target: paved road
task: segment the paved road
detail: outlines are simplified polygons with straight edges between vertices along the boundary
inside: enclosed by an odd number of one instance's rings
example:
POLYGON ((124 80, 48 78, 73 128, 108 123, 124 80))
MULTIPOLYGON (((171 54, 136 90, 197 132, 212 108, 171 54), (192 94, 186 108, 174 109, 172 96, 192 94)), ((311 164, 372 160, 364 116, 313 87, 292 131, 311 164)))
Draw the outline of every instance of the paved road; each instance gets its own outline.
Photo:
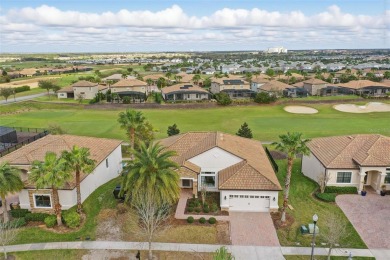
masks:
MULTIPOLYGON (((78 241, 76 242, 60 242, 46 243, 26 244, 7 246, 6 247, 7 252, 12 252, 38 250, 68 249, 108 250, 106 249, 117 250, 145 250, 148 248, 148 244, 144 242, 127 242, 105 241, 78 241)), ((251 246, 238 246, 226 245, 229 251, 234 255, 237 260, 260 259, 274 260, 284 259, 283 255, 311 255, 311 248, 307 247, 273 247, 251 246)), ((193 244, 170 243, 153 243, 152 246, 153 250, 168 251, 195 252, 214 252, 223 245, 193 244)), ((339 256, 348 256, 351 251, 353 257, 359 256, 368 257, 376 257, 377 260, 384 260, 390 259, 390 250, 380 249, 335 249, 332 251, 332 255, 339 256)), ((327 248, 315 248, 315 255, 327 255, 327 248)))
POLYGON ((38 94, 30 95, 28 96, 18 97, 14 99, 13 96, 9 97, 7 103, 5 100, 1 100, 0 103, 0 105, 5 105, 12 104, 12 103, 24 101, 33 99, 39 97, 47 95, 47 93, 42 93, 38 94))

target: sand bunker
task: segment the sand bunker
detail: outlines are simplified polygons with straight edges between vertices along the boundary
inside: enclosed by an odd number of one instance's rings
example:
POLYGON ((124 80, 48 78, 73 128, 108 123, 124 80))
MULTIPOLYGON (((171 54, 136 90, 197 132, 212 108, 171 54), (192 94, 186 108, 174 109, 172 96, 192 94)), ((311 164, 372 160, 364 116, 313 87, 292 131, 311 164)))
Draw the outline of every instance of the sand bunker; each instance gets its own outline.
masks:
POLYGON ((288 106, 284 107, 284 110, 290 113, 301 114, 313 114, 318 113, 318 110, 310 107, 302 106, 288 106))
POLYGON ((333 106, 333 108, 337 110, 342 112, 357 113, 361 113, 380 112, 390 112, 390 104, 386 104, 379 102, 370 102, 365 105, 361 106, 353 104, 341 104, 333 106))

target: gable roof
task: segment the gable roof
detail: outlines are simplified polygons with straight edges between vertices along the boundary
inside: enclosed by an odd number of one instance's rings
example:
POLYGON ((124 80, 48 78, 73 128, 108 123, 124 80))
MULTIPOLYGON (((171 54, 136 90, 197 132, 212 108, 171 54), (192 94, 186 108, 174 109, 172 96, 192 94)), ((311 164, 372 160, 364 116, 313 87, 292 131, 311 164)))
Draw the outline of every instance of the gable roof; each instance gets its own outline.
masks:
POLYGON ((304 83, 313 85, 322 84, 329 84, 329 83, 319 79, 314 78, 304 81, 304 83))
POLYGON ((288 88, 292 88, 292 86, 282 82, 275 80, 273 80, 266 83, 260 87, 260 90, 271 91, 280 91, 284 90, 288 88))
POLYGON ((112 85, 110 86, 113 88, 122 88, 138 86, 147 86, 147 83, 143 81, 136 79, 123 79, 119 81, 112 85))
POLYGON ((390 84, 386 84, 386 82, 375 82, 368 80, 355 80, 345 83, 338 84, 338 86, 350 88, 355 89, 359 89, 367 87, 381 87, 390 88, 390 84))
POLYGON ((356 169, 360 166, 376 166, 378 167, 390 165, 390 137, 383 136, 378 134, 365 134, 363 135, 339 136, 319 138, 315 138, 308 143, 308 146, 315 157, 327 168, 352 169, 356 169))
POLYGON ((163 139, 159 142, 168 149, 174 151, 178 154, 171 159, 179 164, 199 173, 200 169, 188 164, 188 160, 209 150, 215 147, 222 149, 242 159, 242 161, 234 165, 221 170, 218 175, 219 181, 219 189, 256 190, 282 190, 274 171, 262 146, 258 141, 219 132, 189 132, 187 133, 178 135, 163 139))
MULTIPOLYGON (((48 135, 24 146, 19 149, 0 158, 0 162, 8 161, 11 165, 18 166, 30 166, 34 160, 43 161, 47 152, 53 152, 58 155, 65 150, 70 151, 74 145, 81 147, 89 148, 90 150, 91 159, 95 160, 95 165, 97 166, 119 146, 123 141, 111 139, 90 137, 67 135, 48 135)), ((65 187, 65 189, 71 189, 75 188, 75 176, 65 187)), ((33 184, 28 184, 27 188, 33 188, 33 184)), ((82 173, 81 180, 82 180, 87 176, 82 173)))

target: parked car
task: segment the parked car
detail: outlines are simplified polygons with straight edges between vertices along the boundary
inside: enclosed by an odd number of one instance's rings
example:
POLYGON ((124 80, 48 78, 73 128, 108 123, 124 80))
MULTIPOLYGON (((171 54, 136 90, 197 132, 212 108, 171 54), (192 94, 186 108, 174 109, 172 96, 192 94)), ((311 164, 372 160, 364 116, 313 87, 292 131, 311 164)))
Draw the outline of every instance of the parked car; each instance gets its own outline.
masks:
POLYGON ((125 200, 126 194, 125 192, 122 196, 120 196, 121 186, 122 185, 118 185, 114 188, 113 193, 114 196, 116 198, 114 199, 125 200))

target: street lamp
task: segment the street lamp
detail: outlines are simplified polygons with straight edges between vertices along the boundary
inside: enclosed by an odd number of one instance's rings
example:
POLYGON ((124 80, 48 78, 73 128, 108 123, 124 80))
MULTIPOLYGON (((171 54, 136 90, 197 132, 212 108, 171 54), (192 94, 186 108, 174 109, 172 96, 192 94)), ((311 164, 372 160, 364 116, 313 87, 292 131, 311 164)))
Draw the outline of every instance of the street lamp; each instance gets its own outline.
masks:
POLYGON ((314 226, 313 235, 312 244, 311 259, 312 260, 314 259, 314 252, 315 240, 316 228, 316 224, 318 220, 318 218, 317 214, 314 214, 312 219, 313 219, 314 226))

